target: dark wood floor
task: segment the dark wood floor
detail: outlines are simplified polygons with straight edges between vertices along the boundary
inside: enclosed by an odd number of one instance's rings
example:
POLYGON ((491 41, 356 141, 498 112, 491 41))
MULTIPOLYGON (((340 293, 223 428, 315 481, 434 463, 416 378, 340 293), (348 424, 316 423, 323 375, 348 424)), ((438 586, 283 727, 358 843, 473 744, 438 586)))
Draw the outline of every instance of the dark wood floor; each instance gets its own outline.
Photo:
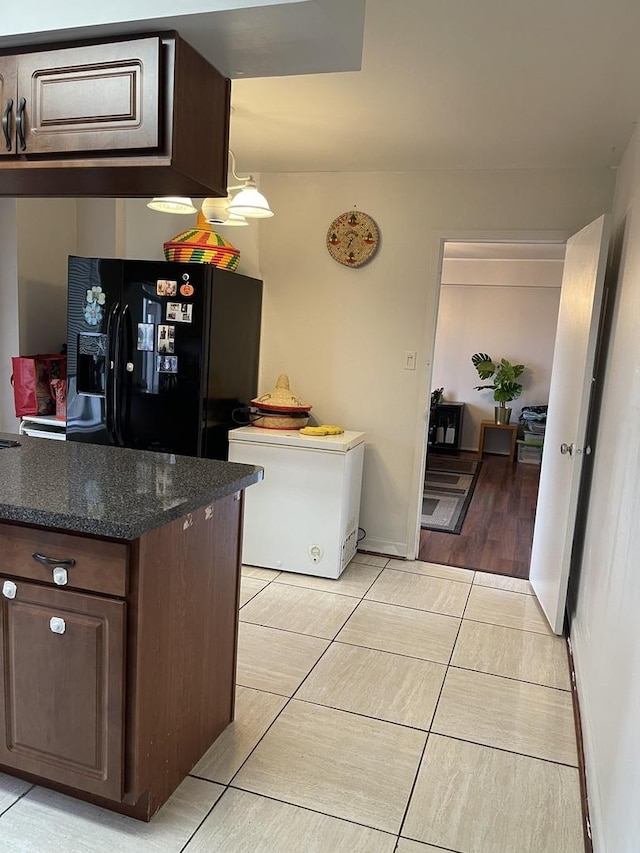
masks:
MULTIPOLYGON (((511 463, 507 457, 485 454, 474 493, 460 535, 422 530, 420 536, 419 560, 491 572, 528 579, 534 520, 540 468, 531 464, 511 463)), ((477 458, 476 454, 461 453, 459 458, 477 458)))

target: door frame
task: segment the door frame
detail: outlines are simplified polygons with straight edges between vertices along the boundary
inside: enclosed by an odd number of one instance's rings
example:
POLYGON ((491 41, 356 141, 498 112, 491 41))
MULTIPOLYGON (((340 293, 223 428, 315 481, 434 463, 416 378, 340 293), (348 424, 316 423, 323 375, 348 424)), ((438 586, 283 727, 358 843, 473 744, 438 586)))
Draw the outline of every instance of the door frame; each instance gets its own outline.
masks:
POLYGON ((413 543, 413 552, 408 550, 407 559, 417 559, 419 551, 424 468, 427 449, 429 404, 432 381, 432 370, 438 319, 444 248, 445 242, 526 243, 566 243, 575 230, 531 230, 449 229, 433 231, 430 237, 428 256, 431 260, 426 270, 425 283, 428 288, 427 307, 422 338, 428 348, 427 357, 422 360, 418 380, 420 389, 417 421, 415 432, 416 437, 412 470, 412 486, 407 525, 407 544, 413 543))

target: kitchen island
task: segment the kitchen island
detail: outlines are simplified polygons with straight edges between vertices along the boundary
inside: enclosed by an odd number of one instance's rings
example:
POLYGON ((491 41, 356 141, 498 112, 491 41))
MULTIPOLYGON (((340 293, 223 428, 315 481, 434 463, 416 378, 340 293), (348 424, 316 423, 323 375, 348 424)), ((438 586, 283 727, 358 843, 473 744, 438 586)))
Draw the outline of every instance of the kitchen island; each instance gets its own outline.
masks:
POLYGON ((0 770, 146 821, 150 820, 233 717, 239 593, 243 490, 263 476, 260 467, 71 442, 56 442, 0 434, 0 438, 19 440, 20 447, 0 448, 0 770))

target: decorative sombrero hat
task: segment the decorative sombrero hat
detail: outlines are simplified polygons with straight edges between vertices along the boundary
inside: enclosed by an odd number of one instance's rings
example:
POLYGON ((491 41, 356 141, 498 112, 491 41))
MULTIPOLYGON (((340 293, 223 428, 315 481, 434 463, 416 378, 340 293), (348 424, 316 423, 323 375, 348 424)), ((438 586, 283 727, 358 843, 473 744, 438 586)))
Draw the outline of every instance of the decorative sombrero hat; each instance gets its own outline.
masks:
POLYGON ((253 426, 274 429, 300 429, 307 425, 312 406, 307 403, 290 391, 289 379, 286 374, 281 374, 278 378, 275 388, 271 391, 251 401, 251 405, 257 410, 257 415, 252 422, 253 426))
POLYGON ((304 411, 308 412, 312 407, 290 391, 289 377, 285 374, 281 374, 278 378, 275 388, 271 391, 251 401, 251 403, 262 410, 278 412, 304 411))
POLYGON ((163 244, 165 259, 169 261, 203 263, 208 263, 220 268, 235 271, 239 263, 240 251, 213 229, 200 210, 198 214, 196 227, 182 232, 163 244))

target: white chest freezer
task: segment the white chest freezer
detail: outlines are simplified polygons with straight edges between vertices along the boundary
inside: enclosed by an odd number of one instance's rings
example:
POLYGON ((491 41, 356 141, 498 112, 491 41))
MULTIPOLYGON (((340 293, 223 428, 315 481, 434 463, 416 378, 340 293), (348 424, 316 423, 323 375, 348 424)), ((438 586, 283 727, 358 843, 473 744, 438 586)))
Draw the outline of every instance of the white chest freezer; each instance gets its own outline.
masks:
POLYGON ((229 461, 261 465, 264 469, 264 479, 245 491, 245 501, 242 560, 245 564, 337 579, 356 552, 357 545, 365 433, 348 430, 337 436, 305 436, 294 430, 275 430, 248 426, 229 431, 229 461))

